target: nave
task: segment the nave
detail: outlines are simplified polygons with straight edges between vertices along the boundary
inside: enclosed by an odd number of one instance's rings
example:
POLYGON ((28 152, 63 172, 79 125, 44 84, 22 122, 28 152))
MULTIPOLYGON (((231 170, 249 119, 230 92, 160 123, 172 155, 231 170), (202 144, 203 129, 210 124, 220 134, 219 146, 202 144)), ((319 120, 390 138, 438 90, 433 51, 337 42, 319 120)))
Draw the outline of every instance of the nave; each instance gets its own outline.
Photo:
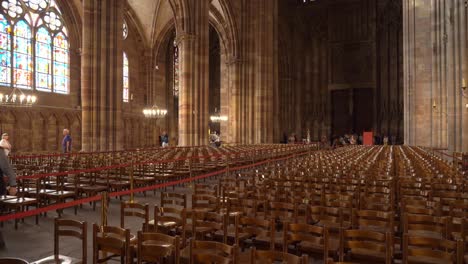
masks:
MULTIPOLYGON (((94 259, 96 250, 109 251, 106 256, 121 255, 116 260, 123 263, 161 261, 164 255, 166 263, 222 263, 273 263, 273 259, 291 263, 335 263, 341 261, 356 263, 464 263, 468 206, 464 174, 428 149, 403 146, 369 147, 355 146, 329 150, 316 150, 306 145, 287 146, 269 145, 250 146, 256 152, 271 153, 267 160, 252 160, 232 157, 232 170, 224 170, 222 174, 145 193, 136 193, 132 204, 128 195, 120 199, 110 197, 106 228, 102 228, 102 209, 99 202, 97 209, 86 203, 74 214, 73 208, 40 216, 40 225, 34 225, 33 217, 29 217, 14 230, 15 221, 7 221, 1 230, 7 245, 0 255, 21 257, 31 262, 53 254, 54 219, 60 212, 61 218, 87 222, 87 243, 83 245, 77 240, 60 238, 59 253, 81 259, 84 245, 89 263, 94 259), (239 164, 256 166, 236 169, 239 164), (118 250, 110 251, 115 246, 118 250)), ((177 175, 178 166, 166 170, 167 175, 177 175)), ((175 149, 170 152, 198 152, 194 150, 175 149)), ((143 174, 156 175, 156 169, 147 170, 143 174)), ((181 175, 174 179, 187 179, 193 175, 181 175)), ((212 168, 200 170, 198 174, 217 169, 212 168)), ((75 222, 58 222, 54 224, 71 224, 77 226, 75 222)), ((148 160, 155 151, 147 150, 148 160)), ((135 176, 140 177, 141 170, 135 169, 135 176)), ((207 148, 199 152, 214 150, 207 148)), ((233 151, 220 149, 216 151, 233 151)))

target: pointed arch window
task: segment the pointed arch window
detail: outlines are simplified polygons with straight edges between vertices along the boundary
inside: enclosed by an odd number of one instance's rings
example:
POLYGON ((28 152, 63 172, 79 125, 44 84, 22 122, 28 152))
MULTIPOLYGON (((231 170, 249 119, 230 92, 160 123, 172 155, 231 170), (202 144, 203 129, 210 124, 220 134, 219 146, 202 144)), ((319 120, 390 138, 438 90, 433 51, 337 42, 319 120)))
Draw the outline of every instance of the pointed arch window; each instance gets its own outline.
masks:
POLYGON ((0 13, 0 85, 7 86, 11 84, 11 28, 9 23, 4 16, 0 13))
POLYGON ((129 102, 129 68, 128 59, 126 54, 124 51, 123 56, 123 102, 129 102))
POLYGON ((54 0, 0 0, 0 86, 6 86, 12 88, 31 89, 39 91, 68 94, 70 81, 69 74, 70 69, 69 58, 69 46, 67 32, 60 10, 54 0))

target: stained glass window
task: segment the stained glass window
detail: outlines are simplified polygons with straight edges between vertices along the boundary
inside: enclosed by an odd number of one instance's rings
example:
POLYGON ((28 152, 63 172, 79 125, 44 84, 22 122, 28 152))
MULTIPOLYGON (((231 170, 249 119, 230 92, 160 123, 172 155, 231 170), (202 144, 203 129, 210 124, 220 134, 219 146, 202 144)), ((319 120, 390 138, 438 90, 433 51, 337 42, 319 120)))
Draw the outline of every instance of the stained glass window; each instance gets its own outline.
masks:
POLYGON ((36 62, 35 66, 36 76, 36 89, 43 91, 52 91, 52 60, 51 41, 51 37, 49 32, 44 27, 40 27, 36 34, 36 62))
POLYGON ((54 0, 0 0, 0 85, 42 91, 61 93, 69 93, 69 47, 67 33, 60 10, 54 0))
POLYGON ((128 27, 126 22, 124 19, 123 28, 123 39, 125 40, 127 38, 128 34, 128 27))
POLYGON ((128 59, 126 54, 124 51, 123 56, 123 102, 129 102, 129 68, 128 59))
POLYGON ((179 95, 179 51, 178 47, 174 41, 174 59, 173 66, 174 66, 173 70, 174 74, 173 79, 174 79, 173 84, 173 91, 174 97, 178 97, 179 95))
POLYGON ((13 81, 15 87, 21 88, 32 89, 32 54, 31 31, 30 27, 24 20, 20 20, 14 27, 14 52, 13 56, 14 64, 14 76, 13 81))
POLYGON ((4 16, 0 14, 0 85, 5 86, 10 85, 11 81, 11 45, 10 36, 11 28, 8 21, 6 20, 4 16))
POLYGON ((68 93, 69 89, 68 90, 69 76, 69 65, 68 42, 63 33, 59 33, 54 39, 54 66, 53 64, 54 72, 54 91, 58 93, 68 93))

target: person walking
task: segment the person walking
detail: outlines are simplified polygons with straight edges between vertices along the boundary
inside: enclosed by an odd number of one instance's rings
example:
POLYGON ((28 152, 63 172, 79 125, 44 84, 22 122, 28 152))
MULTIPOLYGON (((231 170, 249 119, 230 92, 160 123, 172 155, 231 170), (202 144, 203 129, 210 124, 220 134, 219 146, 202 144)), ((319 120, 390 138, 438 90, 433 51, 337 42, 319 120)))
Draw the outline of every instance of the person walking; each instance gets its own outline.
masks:
POLYGON ((67 153, 71 152, 72 143, 72 139, 70 135, 70 131, 68 129, 64 129, 63 132, 63 137, 64 135, 62 142, 62 149, 63 153, 67 153))
POLYGON ((169 145, 169 138, 167 132, 164 131, 162 137, 161 136, 162 147, 168 147, 169 145))

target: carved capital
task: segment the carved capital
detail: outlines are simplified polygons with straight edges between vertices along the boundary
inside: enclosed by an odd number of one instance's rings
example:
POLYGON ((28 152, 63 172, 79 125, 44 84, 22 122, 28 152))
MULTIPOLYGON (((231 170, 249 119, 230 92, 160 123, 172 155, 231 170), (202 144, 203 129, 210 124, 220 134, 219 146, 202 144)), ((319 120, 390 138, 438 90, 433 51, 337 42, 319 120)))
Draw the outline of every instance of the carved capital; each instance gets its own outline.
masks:
POLYGON ((243 63, 243 59, 242 61, 238 56, 230 56, 226 61, 226 65, 230 66, 238 64, 239 65, 243 63))
POLYGON ((175 45, 179 45, 184 41, 193 41, 195 40, 197 36, 194 34, 187 33, 185 32, 180 33, 182 34, 177 34, 175 40, 175 45))

